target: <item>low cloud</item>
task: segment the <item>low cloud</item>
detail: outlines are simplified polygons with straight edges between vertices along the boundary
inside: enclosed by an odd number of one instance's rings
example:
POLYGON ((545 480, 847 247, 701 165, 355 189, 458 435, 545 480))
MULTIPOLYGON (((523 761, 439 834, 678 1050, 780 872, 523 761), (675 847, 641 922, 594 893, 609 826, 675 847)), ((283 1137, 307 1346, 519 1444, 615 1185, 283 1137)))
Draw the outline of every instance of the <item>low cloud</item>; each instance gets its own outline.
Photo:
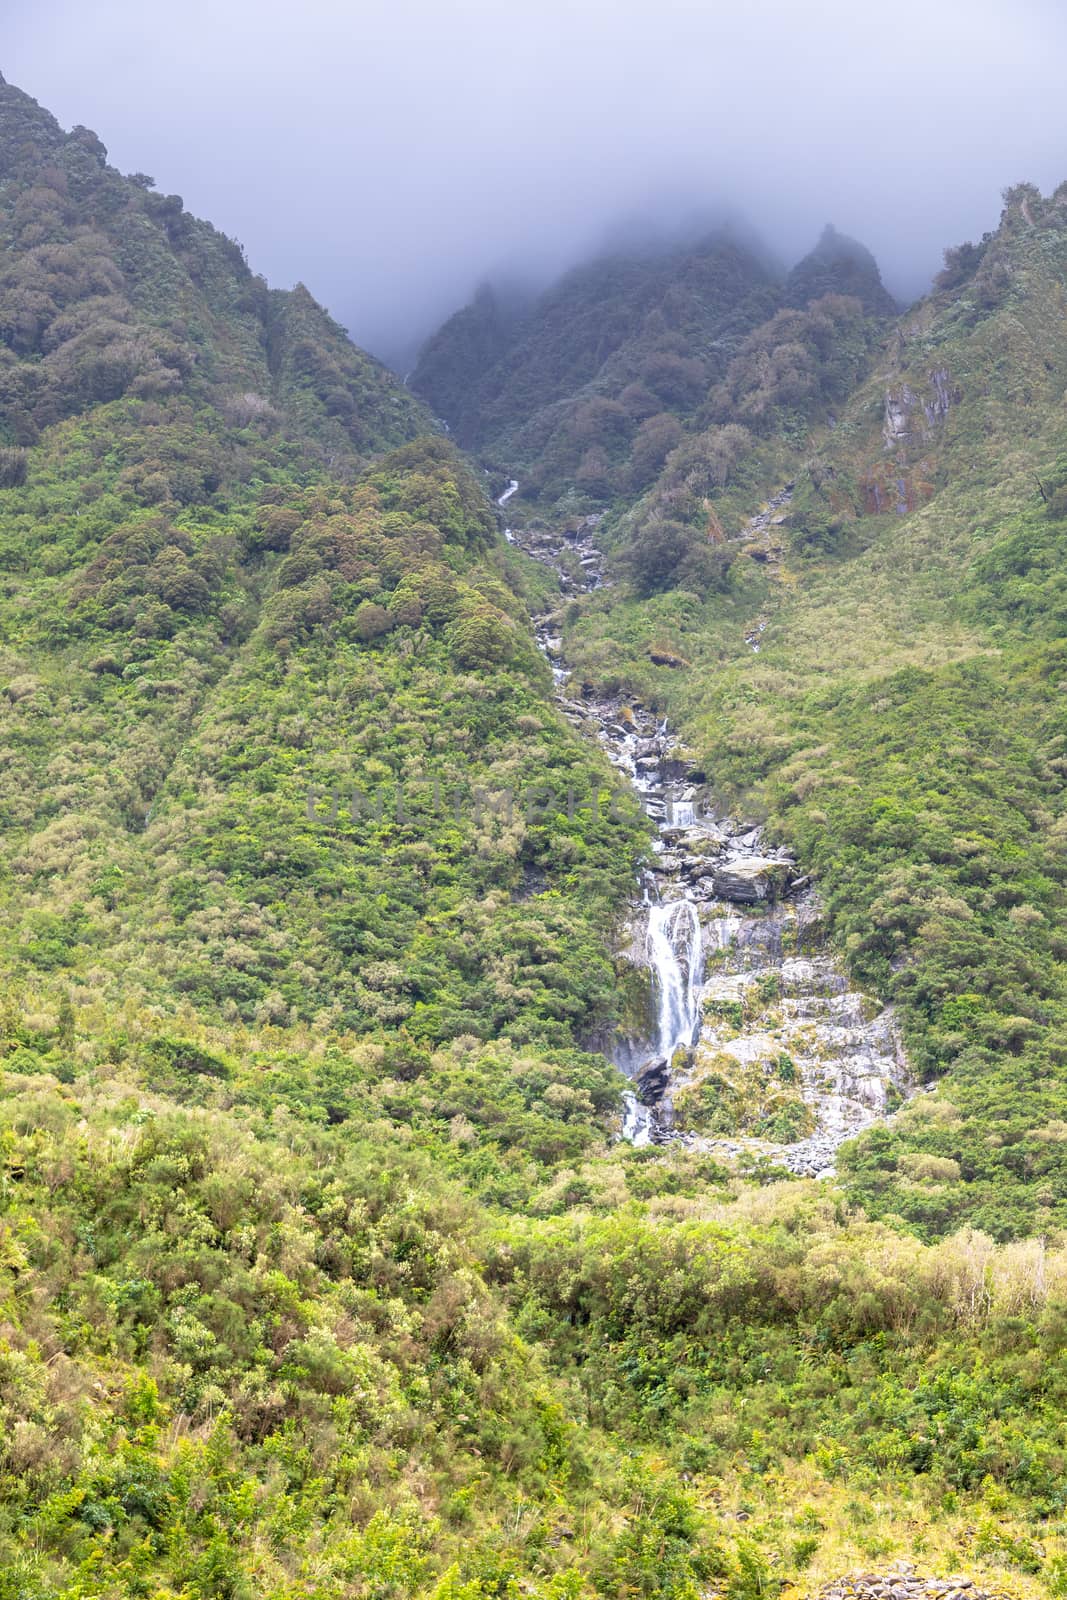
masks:
POLYGON ((871 245, 891 288, 905 299, 921 291, 939 264, 942 248, 996 225, 1001 187, 1025 177, 1048 189, 1067 176, 1067 100, 1062 91, 1067 12, 1044 0, 897 0, 892 8, 857 7, 854 0, 799 6, 789 0, 754 0, 745 7, 690 0, 309 0, 297 7, 271 0, 199 0, 147 7, 130 0, 16 0, 8 5, 4 74, 70 124, 91 125, 122 170, 144 170, 246 246, 252 265, 281 286, 302 279, 361 343, 392 356, 408 350, 484 276, 496 272, 540 281, 598 244, 619 218, 642 216, 667 226, 696 211, 738 209, 786 260, 804 251, 827 219, 871 245))

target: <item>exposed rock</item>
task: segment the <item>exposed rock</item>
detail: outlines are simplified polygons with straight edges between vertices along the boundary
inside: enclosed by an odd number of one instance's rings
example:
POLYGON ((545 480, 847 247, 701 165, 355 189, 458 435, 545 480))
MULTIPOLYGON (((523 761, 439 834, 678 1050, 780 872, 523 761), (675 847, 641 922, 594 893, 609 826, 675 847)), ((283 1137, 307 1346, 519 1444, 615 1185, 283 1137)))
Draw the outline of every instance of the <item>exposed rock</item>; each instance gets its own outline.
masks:
POLYGON ((663 853, 656 856, 653 860, 651 870, 658 875, 674 876, 679 872, 681 865, 680 858, 676 855, 663 853))
POLYGON ((942 1579, 918 1576, 912 1563, 900 1561, 881 1571, 854 1572, 825 1584, 811 1596, 811 1600, 957 1600, 1008 1600, 1004 1591, 978 1587, 970 1577, 956 1575, 942 1579))
POLYGON ((732 858, 725 864, 716 868, 712 881, 715 893, 722 899, 743 904, 750 904, 778 899, 790 882, 791 870, 789 863, 776 859, 760 856, 753 856, 748 858, 732 858))
POLYGON ((883 434, 887 451, 893 449, 907 442, 910 436, 910 415, 916 403, 916 396, 907 384, 903 384, 897 391, 887 390, 885 400, 883 434))
MULTIPOLYGON (((958 1575, 942 1579, 918 1576, 912 1563, 899 1560, 883 1570, 858 1571, 833 1579, 816 1589, 806 1588, 792 1590, 799 1600, 1010 1600, 1005 1590, 977 1587, 973 1579, 958 1575)), ((723 1592, 714 1588, 705 1591, 705 1600, 723 1600, 723 1592)))
POLYGON ((640 1100, 647 1107, 652 1107, 662 1100, 668 1085, 670 1076, 670 1063, 664 1059, 657 1059, 642 1066, 636 1074, 635 1079, 640 1100))
MULTIPOLYGON (((626 1097, 623 1135, 638 1145, 679 1140, 733 1160, 763 1156, 802 1176, 832 1177, 837 1145, 882 1116, 908 1087, 907 1067, 891 1010, 881 1011, 852 990, 826 951, 819 900, 787 851, 769 849, 760 824, 754 818, 706 816, 704 778, 648 707, 626 696, 599 696, 588 684, 578 688, 561 662, 561 616, 552 612, 534 624, 537 639, 552 664, 562 715, 599 743, 612 765, 631 782, 660 838, 644 879, 643 904, 635 907, 626 959, 667 974, 668 957, 686 998, 682 1013, 664 987, 674 1017, 686 1019, 662 1048, 637 1038, 618 1038, 608 1047, 635 1087, 626 1097), (740 1131, 723 1139, 676 1126, 673 1097, 709 1070, 731 1076, 758 1098, 748 1111, 758 1126, 762 1106, 787 1109, 802 1112, 815 1131, 788 1144, 740 1131)), ((514 541, 558 572, 562 588, 594 589, 600 584, 599 556, 581 525, 572 532, 566 555, 552 536, 515 531, 514 541), (577 555, 581 578, 567 577, 577 555)), ((754 517, 749 532, 768 537, 789 506, 790 484, 754 517)))

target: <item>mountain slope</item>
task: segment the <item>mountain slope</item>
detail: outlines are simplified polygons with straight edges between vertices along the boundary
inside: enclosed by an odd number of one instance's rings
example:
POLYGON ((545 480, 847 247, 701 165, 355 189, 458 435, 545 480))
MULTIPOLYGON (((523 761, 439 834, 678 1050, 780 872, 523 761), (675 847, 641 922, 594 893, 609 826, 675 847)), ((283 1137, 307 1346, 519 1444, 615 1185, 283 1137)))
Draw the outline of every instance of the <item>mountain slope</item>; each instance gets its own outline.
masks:
POLYGON ((882 283, 875 257, 861 244, 838 231, 828 223, 815 247, 789 271, 783 287, 783 304, 799 309, 827 294, 849 295, 859 300, 867 314, 882 317, 891 316, 899 309, 882 283))
MULTIPOLYGON (((278 295, 249 274, 237 247, 142 181, 113 173, 86 129, 67 135, 24 94, 0 86, 0 427, 0 896, 0 1600, 519 1600, 815 1594, 844 1572, 904 1557, 943 1575, 965 1563, 989 1592, 1027 1600, 1063 1590, 1063 1249, 964 1232, 936 1243, 857 1212, 840 1189, 725 1168, 697 1149, 635 1149, 616 1139, 623 1081, 594 1045, 636 1000, 613 957, 648 830, 603 757, 560 713, 527 620, 559 601, 553 575, 503 542, 479 477, 389 374, 350 345, 304 291, 278 295)), ((676 304, 660 282, 641 321, 644 270, 624 279, 602 362, 582 356, 557 396, 569 289, 529 383, 537 412, 564 417, 544 500, 567 485, 569 412, 639 385, 686 373, 685 339, 708 339, 673 425, 738 462, 722 482, 659 482, 663 438, 645 454, 649 492, 604 539, 631 548, 610 589, 567 623, 580 676, 630 681, 685 720, 720 782, 773 806, 821 869, 838 931, 861 931, 866 886, 903 858, 901 813, 861 809, 884 778, 883 716, 912 781, 922 728, 975 717, 974 752, 931 746, 964 808, 976 753, 1013 778, 1011 827, 1045 836, 1055 757, 1030 760, 1049 680, 1062 487, 1044 462, 1054 431, 1042 389, 1002 507, 1019 523, 982 542, 967 609, 951 614, 927 549, 933 516, 967 491, 946 453, 942 496, 908 519, 868 518, 863 478, 877 454, 876 320, 836 291, 799 310, 782 308, 735 251, 712 247, 676 304), (797 483, 789 563, 742 554, 743 497, 786 462, 797 483), (869 681, 927 648, 952 615, 943 658, 976 674, 970 698, 924 663, 867 707, 869 681), (627 586, 652 509, 685 532, 685 583, 669 559, 627 586), (872 649, 861 601, 863 586, 905 596, 872 649), (1036 719, 1006 738, 986 667, 1036 719), (691 642, 694 667, 656 668, 646 645, 691 642), (769 611, 765 657, 739 643, 756 601, 769 611), (820 852, 816 785, 842 805, 820 852), (809 434, 842 453, 801 478, 809 434), (1040 458, 1047 502, 1023 502, 1031 456, 1040 458), (830 468, 856 496, 821 506, 830 468), (850 676, 825 655, 833 636, 848 643, 850 676)), ((936 1146, 917 1167, 868 1140, 849 1175, 853 1191, 933 1234, 975 1208, 936 1146)), ((1056 1206, 1018 1188, 1062 1147, 1062 1122, 1016 1140, 1015 1111, 1000 1145, 1023 1171, 990 1224, 1008 1235, 1056 1206)), ((997 337, 1024 326, 1060 270, 1054 218, 1041 237, 1045 273, 1016 294, 997 337)), ((1024 944, 1058 909, 1044 862, 1012 927, 1024 944)), ((922 1102, 917 1153, 979 1119, 922 1102)), ((1015 895, 1019 854, 988 870, 981 893, 1015 895)), ((1008 1063, 1051 1091, 1053 1060, 1020 1051, 1008 1063)), ((959 898, 934 883, 929 917, 960 926, 959 898)), ((578 298, 595 358, 598 268, 578 298)), ((959 407, 921 447, 924 462, 972 403, 962 377, 959 407)), ((629 497, 635 458, 619 450, 613 493, 629 497)), ((905 930, 910 952, 940 939, 940 923, 905 930)), ((1025 277, 1033 240, 1024 232, 1005 254, 1025 277)))
MULTIPOLYGON (((566 513, 631 501, 655 482, 674 457, 686 471, 710 420, 766 428, 760 405, 795 406, 812 386, 803 364, 828 364, 828 342, 841 369, 826 387, 839 403, 861 374, 871 339, 896 308, 865 248, 828 227, 814 250, 780 283, 764 263, 760 250, 719 232, 694 245, 659 254, 608 256, 573 270, 524 313, 507 314, 487 290, 428 341, 410 383, 449 423, 460 442, 521 479, 521 499, 549 509, 559 501, 566 513), (808 310, 817 300, 822 317, 808 310)), ((739 453, 737 438, 717 434, 704 450, 731 463, 739 453)))
POLYGON ((8 758, 2 789, 9 957, 25 975, 53 972, 116 996, 141 993, 173 1006, 184 996, 246 1018, 324 1015, 361 1029, 410 1021, 421 1038, 534 1030, 565 1046, 610 1024, 612 1005, 606 930, 625 891, 638 838, 636 823, 591 816, 480 817, 477 793, 544 784, 587 797, 609 773, 544 702, 548 674, 522 628, 524 575, 498 543, 489 506, 466 466, 441 439, 382 453, 429 426, 425 412, 385 369, 353 348, 303 289, 281 295, 253 277, 231 241, 105 165, 100 143, 82 129, 69 136, 17 89, 0 90, 0 147, 8 152, 1 222, 7 246, 0 286, 6 482, 0 493, 0 544, 5 568, 2 727, 8 758), (572 883, 576 917, 541 894, 520 900, 524 880, 550 889, 572 883), (404 786, 434 795, 432 816, 402 816, 404 786), (450 957, 471 917, 481 925, 481 948, 450 957), (370 817, 351 816, 351 790, 366 791, 370 817), (335 795, 319 820, 310 791, 335 795), (560 938, 573 947, 562 964, 550 952, 560 938))
POLYGON ((1067 240, 1062 190, 1046 201, 1026 185, 1009 193, 1000 229, 980 246, 953 253, 935 294, 899 319, 874 360, 873 374, 793 437, 779 416, 727 484, 699 483, 708 501, 673 499, 685 538, 665 543, 662 499, 671 475, 620 523, 632 589, 606 595, 577 626, 567 648, 586 674, 634 684, 681 720, 721 794, 745 797, 817 872, 834 930, 858 980, 903 1010, 911 1054, 924 1078, 945 1074, 941 1090, 845 1153, 857 1199, 937 1232, 966 1215, 996 1234, 1023 1233, 1062 1220, 1063 1146, 1055 1134, 1067 1110, 1062 1058, 1064 1016, 1062 590, 1064 522, 1067 240), (711 577, 696 562, 712 512, 718 531, 711 577), (750 521, 765 494, 792 484, 777 512, 750 521), (946 1163, 941 1180, 914 1177, 926 1158, 946 1163), (654 668, 650 648, 691 666, 654 668), (655 569, 637 559, 647 547, 667 555, 655 569))
POLYGON ((239 246, 185 212, 179 196, 154 194, 150 178, 125 179, 107 165, 104 145, 84 127, 65 135, 51 116, 19 90, 0 83, 4 259, 0 282, 0 325, 3 353, 0 378, 7 431, 14 446, 33 444, 42 429, 63 418, 126 397, 163 403, 177 395, 186 404, 210 404, 237 429, 250 427, 269 438, 294 433, 340 461, 404 441, 426 426, 421 410, 378 362, 356 350, 305 291, 273 292, 249 270, 239 246))
POLYGON ((537 300, 525 315, 503 322, 494 298, 485 295, 448 322, 426 345, 410 383, 454 428, 459 442, 522 474, 524 494, 553 502, 575 485, 589 492, 631 492, 646 483, 680 433, 678 418, 695 405, 742 336, 769 313, 775 293, 771 277, 756 252, 719 233, 696 245, 664 254, 610 255, 573 270, 537 300))

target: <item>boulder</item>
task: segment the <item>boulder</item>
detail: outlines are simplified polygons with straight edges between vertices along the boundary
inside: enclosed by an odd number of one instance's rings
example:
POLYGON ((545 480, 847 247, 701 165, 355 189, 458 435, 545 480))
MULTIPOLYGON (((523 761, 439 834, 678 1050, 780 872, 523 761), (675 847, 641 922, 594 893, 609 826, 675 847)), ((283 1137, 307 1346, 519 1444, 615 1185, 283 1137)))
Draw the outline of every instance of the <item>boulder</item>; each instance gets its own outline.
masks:
POLYGON ((688 668, 691 664, 687 659, 666 648, 650 646, 648 650, 648 656, 654 664, 677 669, 688 668))
POLYGON ((680 859, 680 869, 683 876, 690 881, 701 879, 710 878, 720 869, 715 859, 705 855, 687 854, 680 859))
POLYGON ((734 859, 716 867, 712 880, 715 893, 719 898, 736 903, 747 904, 776 900, 783 894, 790 881, 792 870, 790 863, 781 860, 759 856, 734 859))
POLYGON ((670 1073, 670 1064, 665 1058, 658 1058, 646 1064, 637 1072, 635 1080, 639 1099, 646 1106, 653 1106, 662 1099, 669 1085, 670 1073))

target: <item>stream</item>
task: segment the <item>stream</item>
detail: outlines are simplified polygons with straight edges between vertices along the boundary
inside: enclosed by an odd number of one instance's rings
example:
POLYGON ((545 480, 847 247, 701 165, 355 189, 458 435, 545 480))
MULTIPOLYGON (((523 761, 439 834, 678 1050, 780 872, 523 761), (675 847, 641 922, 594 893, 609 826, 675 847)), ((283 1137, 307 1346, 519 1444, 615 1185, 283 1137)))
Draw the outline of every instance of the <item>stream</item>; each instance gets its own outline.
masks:
MULTIPOLYGON (((600 744, 613 766, 631 782, 657 834, 631 909, 625 958, 649 976, 648 1018, 631 1035, 619 1034, 608 1052, 634 1085, 626 1097, 622 1133, 634 1145, 679 1141, 731 1161, 763 1155, 799 1175, 832 1176, 836 1146, 892 1111, 913 1087, 893 1012, 852 989, 828 949, 819 897, 791 854, 770 844, 757 823, 720 813, 705 779, 659 718, 632 696, 602 697, 585 687, 575 693, 562 651, 562 618, 555 610, 532 619, 536 640, 551 666, 561 713, 582 733, 600 744)), ((556 572, 563 601, 605 585, 595 531, 600 518, 588 517, 562 535, 535 529, 506 529, 508 540, 556 572)), ((503 506, 519 488, 514 478, 497 503, 503 506)))

